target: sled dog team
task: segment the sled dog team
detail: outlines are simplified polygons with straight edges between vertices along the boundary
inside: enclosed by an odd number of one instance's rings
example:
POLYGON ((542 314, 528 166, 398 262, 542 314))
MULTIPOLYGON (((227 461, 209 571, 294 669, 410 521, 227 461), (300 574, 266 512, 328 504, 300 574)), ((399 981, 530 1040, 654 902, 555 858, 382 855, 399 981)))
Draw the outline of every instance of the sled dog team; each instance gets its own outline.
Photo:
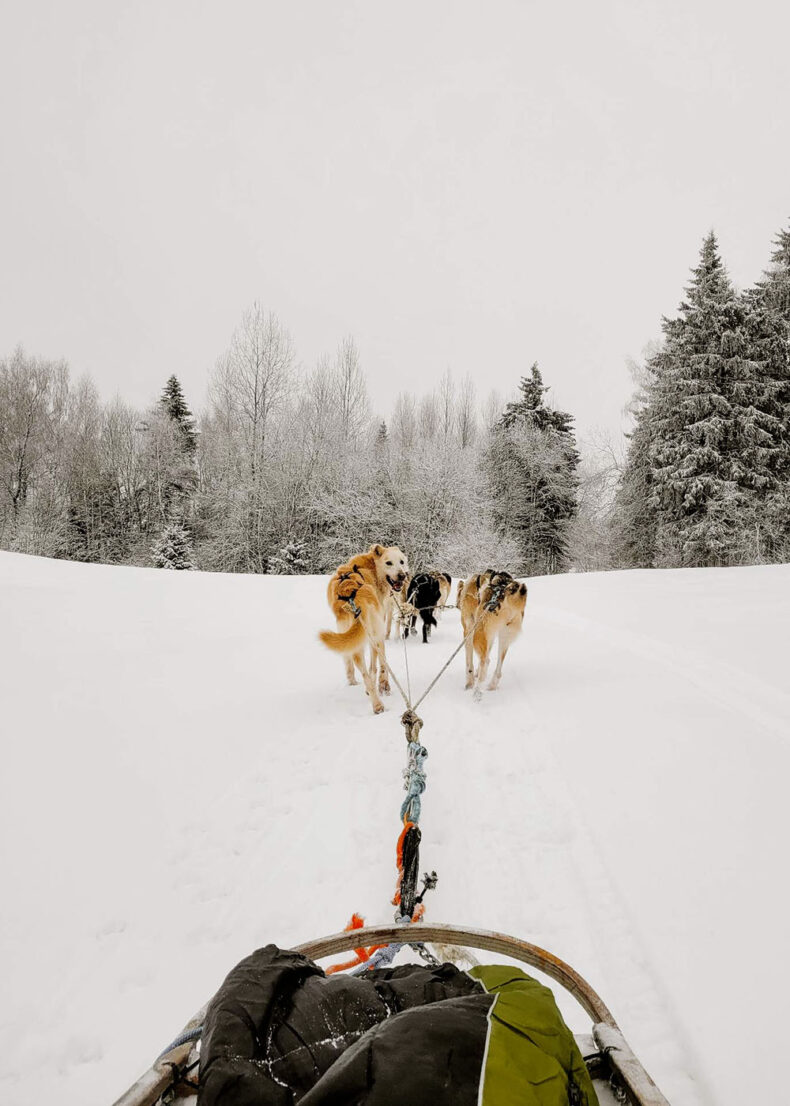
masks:
MULTIPOLYGON (((348 683, 356 686, 358 670, 376 715, 384 710, 380 695, 391 692, 385 649, 395 616, 405 638, 414 629, 418 613, 422 620, 423 642, 428 642, 431 628, 437 624, 434 612, 442 610, 450 596, 451 578, 447 573, 420 573, 410 578, 407 556, 397 547, 374 544, 369 551, 352 558, 337 568, 328 585, 327 598, 337 623, 337 631, 322 631, 318 636, 327 647, 343 656, 348 683), (369 650, 370 664, 366 659, 366 646, 369 650)), ((498 643, 498 658, 488 689, 495 690, 500 682, 505 655, 521 630, 528 588, 507 573, 488 569, 457 583, 457 598, 466 650, 466 688, 474 688, 476 693, 485 681, 494 645, 498 643), (473 668, 475 653, 478 659, 478 669, 473 668)))

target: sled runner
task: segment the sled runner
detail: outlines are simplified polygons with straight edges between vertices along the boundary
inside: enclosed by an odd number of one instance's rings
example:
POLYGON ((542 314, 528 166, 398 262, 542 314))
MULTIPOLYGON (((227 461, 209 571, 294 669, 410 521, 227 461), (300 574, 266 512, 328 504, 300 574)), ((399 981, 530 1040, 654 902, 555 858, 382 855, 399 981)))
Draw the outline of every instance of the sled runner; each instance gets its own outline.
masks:
MULTIPOLYGON (((527 942, 499 933, 421 922, 413 928, 393 925, 351 930, 300 945, 292 951, 313 961, 364 946, 385 946, 389 944, 436 942, 497 953, 535 968, 557 982, 577 1000, 591 1020, 591 1033, 575 1038, 601 1106, 623 1103, 633 1106, 668 1106, 667 1102, 628 1045, 607 1006, 585 980, 572 968, 549 952, 527 942)), ((199 1052, 195 1042, 188 1040, 169 1048, 113 1106, 187 1106, 195 1101, 199 1052)), ((186 1034, 205 1022, 208 1007, 199 1011, 186 1028, 186 1034)), ((320 969, 310 966, 309 971, 323 979, 320 969)), ((390 1026, 404 1015, 399 1014, 385 1025, 390 1026)), ((488 995, 478 991, 475 997, 485 1000, 488 995)), ((281 953, 283 959, 298 959, 287 953, 281 953)))

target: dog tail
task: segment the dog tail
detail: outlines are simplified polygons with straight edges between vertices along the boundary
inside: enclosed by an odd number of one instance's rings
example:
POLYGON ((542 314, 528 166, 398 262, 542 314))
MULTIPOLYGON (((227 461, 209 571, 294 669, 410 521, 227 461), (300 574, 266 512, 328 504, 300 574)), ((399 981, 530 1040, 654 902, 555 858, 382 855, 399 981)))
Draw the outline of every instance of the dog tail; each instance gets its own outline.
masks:
POLYGON ((364 645, 366 638, 366 633, 360 619, 356 619, 351 627, 346 632, 320 631, 319 636, 322 643, 333 651, 343 653, 354 653, 359 651, 364 645))

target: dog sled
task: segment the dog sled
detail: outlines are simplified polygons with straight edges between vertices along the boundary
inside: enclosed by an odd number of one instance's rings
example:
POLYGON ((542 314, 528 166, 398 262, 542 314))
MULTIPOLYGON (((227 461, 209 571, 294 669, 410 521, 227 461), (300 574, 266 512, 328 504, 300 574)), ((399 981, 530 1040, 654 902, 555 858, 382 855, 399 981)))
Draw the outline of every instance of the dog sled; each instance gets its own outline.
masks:
MULTIPOLYGON (((576 1043, 590 1078, 600 1106, 670 1106, 626 1041, 609 1009, 588 983, 570 966, 549 952, 525 941, 499 933, 421 922, 406 934, 402 925, 377 926, 346 931, 301 945, 291 951, 315 961, 366 945, 380 947, 412 940, 422 946, 426 942, 485 951, 531 966, 562 986, 581 1006, 591 1021, 589 1033, 576 1036, 576 1043)), ((201 1047, 194 1037, 206 1018, 208 1004, 187 1025, 184 1032, 116 1102, 113 1106, 192 1106, 197 1089, 201 1047)), ((232 1106, 234 1098, 221 1099, 232 1106)))

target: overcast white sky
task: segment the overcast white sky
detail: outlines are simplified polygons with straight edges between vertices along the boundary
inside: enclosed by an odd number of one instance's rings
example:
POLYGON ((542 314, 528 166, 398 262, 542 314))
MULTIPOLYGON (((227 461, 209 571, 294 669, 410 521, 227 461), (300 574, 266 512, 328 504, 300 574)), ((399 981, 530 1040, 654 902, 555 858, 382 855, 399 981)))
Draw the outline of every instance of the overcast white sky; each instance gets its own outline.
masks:
POLYGON ((557 402, 576 415, 580 431, 617 426, 629 385, 624 359, 660 333, 660 315, 675 311, 704 234, 713 226, 734 280, 745 286, 760 276, 776 232, 790 221, 788 6, 773 2, 574 2, 295 2, 204 3, 73 0, 45 3, 0 1, 0 356, 21 341, 31 353, 67 357, 75 373, 90 372, 102 391, 142 405, 156 396, 171 371, 180 376, 193 409, 202 406, 209 372, 244 308, 257 298, 290 328, 306 367, 350 332, 358 342, 376 407, 385 414, 399 389, 427 390, 449 366, 457 376, 472 373, 482 394, 492 386, 509 393, 535 358, 557 402))

